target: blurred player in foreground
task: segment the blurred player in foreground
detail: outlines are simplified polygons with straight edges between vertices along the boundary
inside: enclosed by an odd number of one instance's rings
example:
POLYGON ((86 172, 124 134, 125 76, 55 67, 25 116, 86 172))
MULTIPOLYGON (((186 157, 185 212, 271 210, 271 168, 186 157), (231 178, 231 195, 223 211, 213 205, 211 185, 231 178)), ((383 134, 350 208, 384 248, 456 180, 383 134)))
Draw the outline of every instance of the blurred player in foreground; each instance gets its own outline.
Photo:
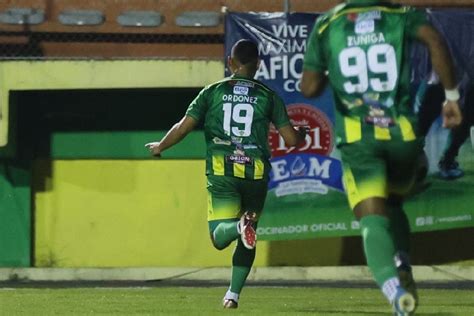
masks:
POLYGON ((313 97, 321 93, 328 81, 334 92, 338 143, 344 168, 343 178, 350 206, 359 220, 367 263, 377 283, 391 304, 396 315, 411 315, 416 308, 417 295, 408 257, 410 228, 406 215, 402 208, 403 196, 409 192, 414 183, 418 157, 422 154, 423 137, 417 134, 417 120, 409 99, 409 64, 407 58, 408 45, 411 40, 420 41, 428 47, 433 65, 445 89, 446 102, 443 108, 444 126, 450 129, 460 124, 461 118, 458 104, 459 94, 456 84, 451 57, 441 36, 428 22, 424 13, 411 8, 392 4, 387 1, 365 0, 348 0, 319 18, 309 38, 303 67, 302 92, 306 97, 313 97))
POLYGON ((237 243, 232 260, 232 273, 230 286, 223 300, 224 308, 237 308, 240 294, 254 261, 256 250, 256 225, 264 205, 270 168, 270 151, 268 143, 269 123, 273 123, 288 146, 295 146, 304 141, 306 131, 302 129, 296 130, 291 124, 283 101, 271 90, 260 82, 253 79, 259 65, 258 49, 255 43, 248 40, 240 40, 233 47, 227 64, 232 73, 231 76, 204 88, 189 106, 185 116, 173 126, 160 142, 154 142, 146 144, 153 156, 160 156, 163 151, 179 142, 202 121, 204 125, 207 153, 206 165, 208 200, 208 221, 212 244, 219 250, 226 248, 233 241, 237 239, 237 243))

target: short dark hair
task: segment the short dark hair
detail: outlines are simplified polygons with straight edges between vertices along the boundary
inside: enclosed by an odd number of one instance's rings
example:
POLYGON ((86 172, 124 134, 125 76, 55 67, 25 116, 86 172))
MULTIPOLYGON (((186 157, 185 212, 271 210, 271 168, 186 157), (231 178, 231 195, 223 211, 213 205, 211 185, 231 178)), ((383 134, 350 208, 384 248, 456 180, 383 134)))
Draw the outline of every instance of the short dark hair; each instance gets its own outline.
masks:
POLYGON ((234 44, 231 51, 231 57, 235 59, 244 65, 252 63, 257 63, 259 58, 258 48, 256 44, 252 41, 247 39, 241 39, 234 44))

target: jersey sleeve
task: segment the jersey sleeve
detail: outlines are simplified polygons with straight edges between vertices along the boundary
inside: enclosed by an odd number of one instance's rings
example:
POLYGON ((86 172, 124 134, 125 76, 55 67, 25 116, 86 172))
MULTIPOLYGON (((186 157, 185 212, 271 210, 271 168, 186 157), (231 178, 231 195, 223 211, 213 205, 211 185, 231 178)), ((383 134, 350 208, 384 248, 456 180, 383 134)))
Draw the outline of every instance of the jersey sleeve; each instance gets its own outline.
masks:
POLYGON ((189 116, 193 118, 198 121, 200 121, 204 120, 207 111, 208 105, 208 93, 209 87, 205 87, 207 88, 202 89, 198 95, 190 104, 186 112, 186 116, 189 116))
POLYGON ((419 27, 430 24, 426 12, 423 10, 416 9, 412 8, 407 9, 406 18, 406 29, 408 33, 408 36, 413 39, 416 39, 417 34, 419 27))
POLYGON ((273 98, 274 103, 273 106, 272 116, 271 120, 274 125, 278 129, 285 126, 290 124, 290 120, 287 112, 286 107, 282 99, 276 95, 274 95, 273 98))
POLYGON ((308 40, 303 64, 303 69, 306 70, 318 72, 324 72, 327 68, 323 52, 321 39, 319 35, 319 28, 320 24, 318 20, 313 28, 308 40))

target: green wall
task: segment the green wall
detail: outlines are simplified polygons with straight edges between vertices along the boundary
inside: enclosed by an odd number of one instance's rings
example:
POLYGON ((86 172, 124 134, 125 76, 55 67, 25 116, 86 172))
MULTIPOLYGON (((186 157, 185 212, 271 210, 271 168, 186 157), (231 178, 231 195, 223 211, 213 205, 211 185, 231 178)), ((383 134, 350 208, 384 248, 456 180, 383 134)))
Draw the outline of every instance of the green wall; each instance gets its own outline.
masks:
POLYGON ((16 162, 3 160, 5 161, 0 161, 0 267, 4 266, 9 267, 28 267, 30 264, 30 243, 31 237, 30 214, 31 202, 30 204, 31 191, 30 187, 31 177, 30 167, 28 163, 23 165, 16 162))
MULTIPOLYGON (((99 159, 150 158, 142 144, 157 139, 183 115, 185 109, 200 88, 221 78, 223 71, 223 61, 185 60, 125 60, 107 61, 85 60, 73 61, 60 60, 56 61, 0 61, 0 267, 18 267, 31 265, 30 258, 35 251, 32 247, 34 203, 30 180, 35 179, 46 186, 54 159, 99 159), (50 163, 42 164, 41 176, 31 174, 33 162, 43 158, 50 163), (27 162, 21 166, 20 161, 27 162)), ((200 131, 190 136, 186 150, 170 151, 171 157, 196 158, 203 157, 203 142, 199 143, 200 131)))
MULTIPOLYGON (((16 91, 10 92, 10 110, 9 143, 0 152, 0 267, 19 267, 30 266, 32 238, 32 194, 30 185, 32 176, 30 164, 39 159, 45 159, 52 164, 55 159, 153 159, 144 147, 144 143, 161 139, 167 129, 180 119, 189 103, 199 91, 195 88, 166 88, 162 89, 123 89, 16 91), (20 165, 18 161, 26 161, 20 165)), ((203 132, 198 130, 189 135, 181 146, 169 150, 163 158, 184 159, 204 158, 205 150, 203 132)), ((43 167, 49 170, 37 173, 35 177, 42 177, 52 171, 46 162, 43 167)), ((35 179, 43 184, 48 179, 35 179)))
MULTIPOLYGON (((188 105, 198 93, 200 89, 186 88, 158 88, 156 89, 110 89, 76 90, 19 91, 13 93, 18 116, 17 124, 18 130, 18 155, 23 157, 65 159, 151 159, 144 147, 145 143, 160 139, 168 129, 184 115, 188 105), (33 148, 23 144, 34 144, 33 148)), ((186 138, 182 147, 170 149, 164 157, 183 158, 203 158, 205 154, 203 132, 198 129, 186 138)))

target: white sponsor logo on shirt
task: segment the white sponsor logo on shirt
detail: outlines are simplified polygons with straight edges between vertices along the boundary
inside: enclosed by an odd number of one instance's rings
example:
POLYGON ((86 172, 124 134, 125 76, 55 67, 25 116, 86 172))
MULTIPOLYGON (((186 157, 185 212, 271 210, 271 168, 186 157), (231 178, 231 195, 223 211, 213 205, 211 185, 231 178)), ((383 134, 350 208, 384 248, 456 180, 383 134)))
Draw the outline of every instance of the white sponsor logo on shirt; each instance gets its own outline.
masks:
POLYGON ((358 34, 362 34, 373 33, 375 30, 375 24, 374 20, 362 20, 355 23, 355 33, 358 34))
POLYGON ((249 91, 249 89, 248 87, 240 86, 234 86, 233 90, 234 94, 241 95, 248 95, 249 91))

